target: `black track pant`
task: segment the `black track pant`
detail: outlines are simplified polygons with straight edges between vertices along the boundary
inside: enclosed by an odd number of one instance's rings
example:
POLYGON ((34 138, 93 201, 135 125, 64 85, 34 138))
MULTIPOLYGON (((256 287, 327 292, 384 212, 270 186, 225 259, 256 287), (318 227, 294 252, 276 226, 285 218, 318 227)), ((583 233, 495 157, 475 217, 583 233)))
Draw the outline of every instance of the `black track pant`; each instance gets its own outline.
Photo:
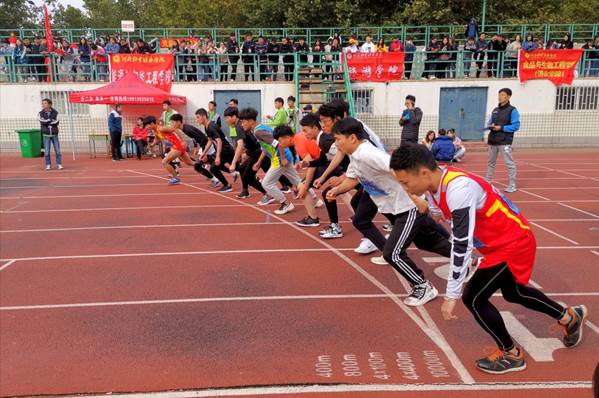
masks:
POLYGON ((424 274, 407 254, 407 249, 413 241, 419 249, 439 254, 449 258, 451 253, 451 244, 447 238, 438 229, 435 222, 428 216, 420 213, 415 207, 410 210, 395 216, 392 232, 383 249, 383 257, 392 266, 413 286, 426 282, 424 274))
POLYGON ((249 186, 251 186, 255 189, 263 194, 267 194, 266 193, 261 184, 257 179, 256 175, 256 171, 253 170, 253 166, 258 159, 257 157, 249 157, 239 165, 239 171, 241 175, 242 186, 244 191, 247 191, 249 186))
POLYGON ((509 302, 518 304, 535 311, 544 313, 557 320, 564 316, 566 309, 546 296, 540 291, 531 287, 517 283, 505 262, 498 265, 477 270, 465 288, 462 299, 465 305, 471 312, 478 323, 495 341, 502 350, 508 351, 514 348, 514 343, 507 330, 504 322, 498 310, 489 300, 497 290, 501 290, 504 299, 509 302))
POLYGON ((123 159, 123 157, 121 151, 121 147, 122 131, 110 131, 110 143, 112 156, 112 160, 123 159))

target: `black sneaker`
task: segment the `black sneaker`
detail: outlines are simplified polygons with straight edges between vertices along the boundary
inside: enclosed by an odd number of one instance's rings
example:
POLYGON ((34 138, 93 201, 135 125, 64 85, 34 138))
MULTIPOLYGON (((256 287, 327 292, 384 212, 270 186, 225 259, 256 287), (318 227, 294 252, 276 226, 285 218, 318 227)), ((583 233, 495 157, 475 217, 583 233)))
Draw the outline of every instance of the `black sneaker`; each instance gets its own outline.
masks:
POLYGON ((307 216, 302 219, 296 222, 295 224, 302 227, 318 227, 320 224, 319 219, 318 217, 314 218, 309 217, 311 216, 307 216))
POLYGON ((566 310, 572 317, 571 321, 566 325, 559 324, 563 329, 564 334, 563 339, 564 346, 567 348, 572 348, 579 344, 582 339, 584 322, 588 316, 588 311, 585 305, 581 305, 574 307, 570 307, 566 310))
POLYGON ((283 186, 281 189, 281 193, 282 192, 286 194, 291 192, 291 188, 287 186, 283 186))
POLYGON ((518 348, 518 354, 516 355, 504 351, 498 348, 497 350, 487 357, 476 361, 476 365, 478 369, 487 373, 496 374, 502 374, 519 371, 526 369, 526 364, 522 350, 518 348))
POLYGON ((235 196, 239 199, 245 199, 250 197, 250 195, 248 191, 243 191, 237 195, 235 196))
POLYGON ((230 192, 232 191, 232 187, 229 185, 225 186, 224 186, 217 191, 217 192, 221 193, 225 193, 230 192))

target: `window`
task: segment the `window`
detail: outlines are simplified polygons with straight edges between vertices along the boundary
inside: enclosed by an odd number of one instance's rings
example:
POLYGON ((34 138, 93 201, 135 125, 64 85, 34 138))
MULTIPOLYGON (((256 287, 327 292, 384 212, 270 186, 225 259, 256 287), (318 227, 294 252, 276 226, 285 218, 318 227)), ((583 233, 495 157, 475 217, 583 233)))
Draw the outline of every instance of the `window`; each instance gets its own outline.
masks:
POLYGON ((356 113, 361 114, 359 113, 373 114, 373 102, 372 98, 373 90, 371 89, 352 89, 352 94, 356 113))
POLYGON ((557 90, 556 97, 555 110, 577 110, 582 111, 595 110, 599 109, 599 86, 581 86, 577 87, 559 87, 557 90))
POLYGON ((41 91, 40 93, 41 97, 40 101, 45 98, 49 98, 53 104, 53 108, 56 109, 59 114, 64 115, 72 114, 73 115, 89 115, 89 104, 71 103, 70 106, 70 114, 69 111, 69 107, 68 96, 71 91, 41 91))

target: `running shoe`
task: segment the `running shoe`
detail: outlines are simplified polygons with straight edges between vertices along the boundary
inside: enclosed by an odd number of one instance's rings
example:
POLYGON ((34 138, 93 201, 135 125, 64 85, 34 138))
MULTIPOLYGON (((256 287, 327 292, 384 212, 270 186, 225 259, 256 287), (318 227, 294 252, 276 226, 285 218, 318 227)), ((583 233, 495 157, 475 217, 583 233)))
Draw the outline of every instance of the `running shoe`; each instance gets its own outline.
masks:
POLYGON ((295 224, 302 227, 318 227, 320 224, 319 219, 318 217, 314 218, 309 217, 311 216, 307 216, 302 219, 296 222, 295 224))
POLYGON ((245 190, 240 193, 236 195, 236 198, 241 199, 245 199, 250 197, 250 195, 248 191, 245 190))
POLYGON ((57 167, 58 170, 63 170, 64 168, 60 163, 57 167))
POLYGON ((286 194, 290 193, 292 191, 290 187, 286 186, 284 186, 281 188, 281 192, 285 193, 286 194))
POLYGON ((516 186, 509 186, 504 189, 505 194, 506 193, 513 193, 517 191, 517 190, 516 186))
POLYGON ((427 281, 419 285, 415 285, 412 291, 408 297, 404 301, 405 304, 411 306, 418 306, 423 305, 430 301, 434 299, 438 296, 438 292, 436 288, 428 281, 427 281))
POLYGON ((273 212, 278 215, 283 215, 288 213, 292 211, 295 207, 292 202, 283 202, 285 203, 281 203, 280 207, 273 212))
POLYGON ((496 374, 502 374, 519 371, 526 369, 526 363, 521 349, 517 348, 518 353, 516 355, 506 352, 499 348, 497 348, 494 352, 487 357, 476 360, 476 366, 478 369, 487 373, 496 374))
POLYGON ((377 257, 373 257, 370 259, 371 263, 378 265, 389 265, 389 263, 385 260, 383 256, 375 256, 377 257))
POLYGON ((327 229, 323 230, 320 234, 321 238, 326 239, 334 239, 343 237, 343 234, 342 229, 340 225, 336 223, 332 223, 327 229))
POLYGON ((221 185, 220 181, 218 179, 214 178, 213 180, 212 178, 211 184, 210 182, 209 188, 215 188, 219 186, 220 185, 221 185))
POLYGON ((360 243, 358 247, 353 251, 360 254, 369 254, 379 249, 368 239, 366 238, 362 238, 360 243))
POLYGON ((229 185, 227 185, 222 187, 216 192, 223 193, 231 192, 232 191, 232 187, 229 185))
POLYGON ((45 168, 46 171, 50 171, 51 170, 51 166, 49 165, 48 164, 45 168))
POLYGON ((320 199, 316 199, 318 200, 316 201, 314 206, 316 207, 314 208, 320 208, 324 206, 324 201, 320 199))
POLYGON ((171 179, 170 177, 168 184, 171 185, 175 185, 180 183, 180 179, 176 177, 172 177, 171 179))
POLYGON ((270 204, 274 202, 275 200, 275 199, 267 195, 263 195, 263 197, 257 203, 257 205, 261 206, 265 206, 270 204))
POLYGON ((572 348, 578 345, 582 339, 584 322, 588 316, 588 311, 585 305, 581 305, 579 306, 566 308, 568 312, 572 318, 567 325, 558 324, 563 328, 563 340, 564 346, 568 348, 572 348))

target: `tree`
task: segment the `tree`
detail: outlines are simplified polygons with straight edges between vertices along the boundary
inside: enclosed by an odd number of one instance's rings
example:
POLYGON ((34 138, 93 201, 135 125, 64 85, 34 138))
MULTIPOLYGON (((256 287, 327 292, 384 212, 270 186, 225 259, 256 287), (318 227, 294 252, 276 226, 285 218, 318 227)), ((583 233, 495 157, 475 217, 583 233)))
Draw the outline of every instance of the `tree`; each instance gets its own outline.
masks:
POLYGON ((37 8, 34 3, 23 0, 0 0, 0 26, 4 29, 31 28, 36 26, 36 16, 37 8))

